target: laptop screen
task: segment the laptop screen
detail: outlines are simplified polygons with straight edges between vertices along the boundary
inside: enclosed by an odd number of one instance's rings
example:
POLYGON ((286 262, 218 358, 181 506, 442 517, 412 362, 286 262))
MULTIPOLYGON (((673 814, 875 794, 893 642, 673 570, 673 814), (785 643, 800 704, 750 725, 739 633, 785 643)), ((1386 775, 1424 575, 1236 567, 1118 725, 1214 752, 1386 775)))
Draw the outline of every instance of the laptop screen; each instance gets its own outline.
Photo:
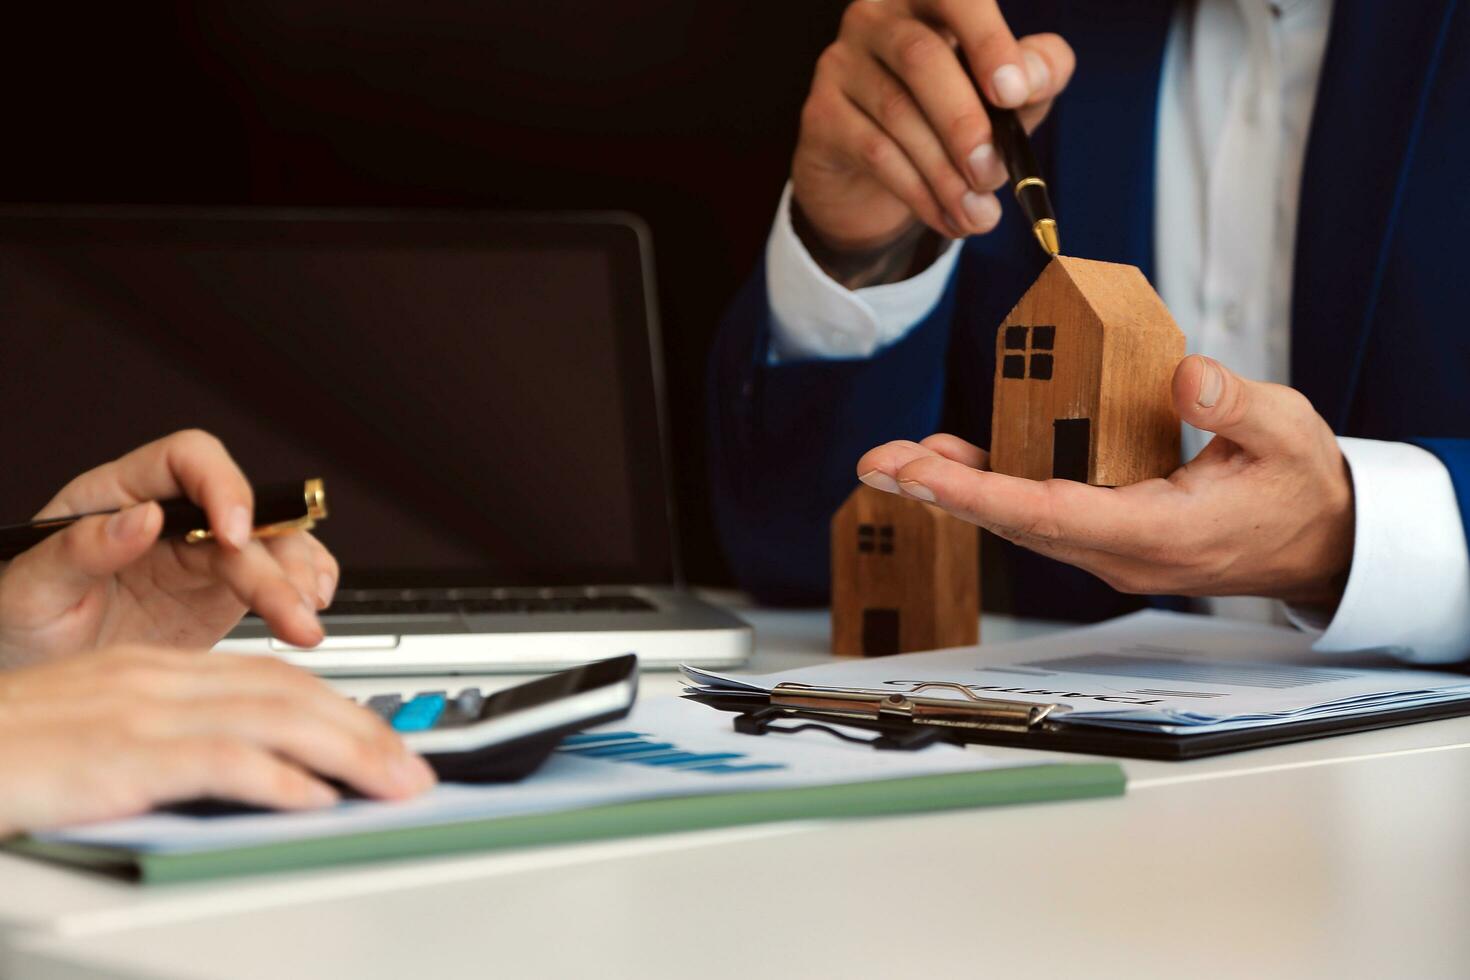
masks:
POLYGON ((6 463, 0 482, 0 524, 26 520, 72 476, 173 430, 199 426, 220 436, 255 484, 325 478, 332 516, 317 531, 341 561, 347 586, 613 584, 672 580, 672 551, 639 231, 620 219, 489 219, 409 215, 235 214, 172 212, 0 215, 0 422, 6 463))

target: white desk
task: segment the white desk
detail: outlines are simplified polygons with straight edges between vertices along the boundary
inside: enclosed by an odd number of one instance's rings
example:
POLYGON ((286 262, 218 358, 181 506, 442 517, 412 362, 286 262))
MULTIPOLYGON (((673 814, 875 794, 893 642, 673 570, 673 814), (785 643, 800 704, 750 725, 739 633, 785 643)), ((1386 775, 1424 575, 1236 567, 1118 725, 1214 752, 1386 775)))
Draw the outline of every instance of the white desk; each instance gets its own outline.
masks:
MULTIPOLYGON (((143 890, 0 855, 0 931, 6 977, 400 977, 410 975, 750 977, 752 968, 788 976, 966 971, 970 976, 1079 969, 1103 977, 1188 972, 1201 976, 1470 976, 1470 736, 1468 718, 1178 764, 1128 761, 1129 795, 1118 799, 838 823, 786 824, 143 890)), ((825 619, 813 614, 759 612, 759 670, 814 660, 825 649, 825 619)), ((1002 640, 1036 626, 987 620, 986 639, 1002 640)), ((644 690, 673 689, 676 679, 654 677, 644 690)))

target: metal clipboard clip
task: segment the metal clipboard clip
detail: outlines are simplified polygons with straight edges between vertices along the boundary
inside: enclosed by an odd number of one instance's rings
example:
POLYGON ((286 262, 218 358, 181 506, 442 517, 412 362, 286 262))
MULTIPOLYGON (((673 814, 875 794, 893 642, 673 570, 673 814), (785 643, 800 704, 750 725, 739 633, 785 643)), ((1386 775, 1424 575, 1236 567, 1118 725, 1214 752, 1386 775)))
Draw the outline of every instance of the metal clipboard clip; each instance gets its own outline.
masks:
POLYGON ((922 682, 906 693, 835 688, 784 682, 771 689, 768 706, 735 718, 735 729, 746 734, 760 735, 772 732, 790 734, 817 728, 845 741, 862 742, 881 749, 917 749, 948 738, 945 729, 970 729, 1024 733, 1041 725, 1048 717, 1071 710, 1068 706, 1048 703, 1015 701, 979 697, 962 684, 950 682, 922 682), (783 728, 772 723, 785 717, 852 724, 884 733, 872 740, 858 738, 816 723, 783 728), (914 696, 925 689, 951 690, 963 694, 963 699, 914 696))
POLYGON ((1070 709, 1064 705, 1036 702, 1013 701, 980 697, 964 685, 951 682, 922 682, 907 693, 830 688, 786 682, 775 686, 770 693, 770 705, 835 716, 875 720, 902 720, 914 724, 948 726, 1001 731, 1024 732, 1038 725, 1050 716, 1070 709), (957 691, 964 699, 913 696, 926 688, 957 691))

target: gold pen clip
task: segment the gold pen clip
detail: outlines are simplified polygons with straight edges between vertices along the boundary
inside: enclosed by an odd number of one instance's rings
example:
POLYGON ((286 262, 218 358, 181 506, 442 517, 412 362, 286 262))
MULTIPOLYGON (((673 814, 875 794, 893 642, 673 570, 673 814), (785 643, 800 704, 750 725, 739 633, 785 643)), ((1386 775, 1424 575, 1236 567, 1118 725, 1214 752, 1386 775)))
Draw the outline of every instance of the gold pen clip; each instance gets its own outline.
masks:
MULTIPOLYGON (((328 516, 324 481, 318 477, 304 481, 304 500, 305 512, 303 516, 254 528, 251 536, 255 539, 274 537, 297 531, 308 531, 314 528, 317 522, 328 516)), ((208 528, 190 530, 184 537, 184 542, 192 544, 211 540, 215 534, 208 528)))
POLYGON ((981 698, 962 684, 947 682, 925 682, 917 684, 909 694, 824 687, 786 682, 775 685, 770 695, 770 705, 821 714, 870 720, 902 718, 918 724, 1019 732, 1031 729, 1053 714, 1068 711, 1065 705, 981 698), (964 695, 964 700, 952 698, 915 697, 913 693, 932 688, 956 691, 964 695))

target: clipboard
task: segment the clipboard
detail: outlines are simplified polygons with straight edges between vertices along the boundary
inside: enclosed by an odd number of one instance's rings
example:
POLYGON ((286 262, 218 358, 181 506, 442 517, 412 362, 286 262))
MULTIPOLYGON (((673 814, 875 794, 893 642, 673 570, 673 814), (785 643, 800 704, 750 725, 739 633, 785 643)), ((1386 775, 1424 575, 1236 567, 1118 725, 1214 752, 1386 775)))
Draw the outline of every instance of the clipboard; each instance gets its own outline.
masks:
POLYGON ((1180 761, 1321 738, 1470 715, 1470 699, 1340 718, 1312 719, 1223 732, 1191 734, 1133 731, 1065 724, 1059 720, 1070 710, 1067 705, 982 698, 958 683, 930 682, 914 689, 941 688, 962 692, 963 700, 788 683, 777 684, 768 695, 762 692, 687 693, 684 697, 737 715, 736 728, 751 734, 796 733, 797 728, 777 722, 804 722, 806 727, 836 724, 877 732, 876 749, 917 749, 933 741, 995 745, 1061 752, 1168 761, 1180 761))

